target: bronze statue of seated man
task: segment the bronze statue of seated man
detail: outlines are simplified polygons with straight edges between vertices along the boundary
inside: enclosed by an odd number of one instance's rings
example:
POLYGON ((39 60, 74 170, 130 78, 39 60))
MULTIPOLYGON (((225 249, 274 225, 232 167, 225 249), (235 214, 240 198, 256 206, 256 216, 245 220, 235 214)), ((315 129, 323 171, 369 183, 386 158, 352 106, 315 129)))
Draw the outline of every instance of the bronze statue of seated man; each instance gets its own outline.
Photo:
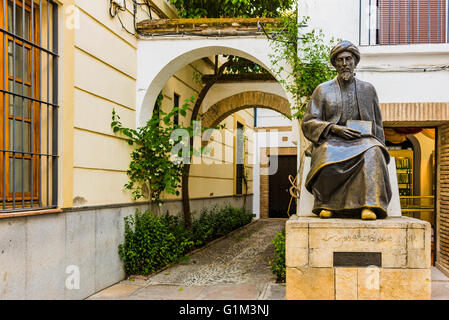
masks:
POLYGON ((370 83, 356 79, 353 72, 360 59, 360 53, 357 47, 348 41, 342 41, 333 48, 330 54, 331 62, 338 72, 338 76, 332 80, 321 84, 315 89, 308 104, 301 128, 306 138, 312 142, 306 154, 311 156, 311 167, 306 179, 305 187, 315 198, 312 212, 323 218, 338 217, 360 217, 365 220, 370 220, 387 217, 387 208, 392 196, 387 165, 391 159, 386 148, 381 114, 376 90, 370 83))

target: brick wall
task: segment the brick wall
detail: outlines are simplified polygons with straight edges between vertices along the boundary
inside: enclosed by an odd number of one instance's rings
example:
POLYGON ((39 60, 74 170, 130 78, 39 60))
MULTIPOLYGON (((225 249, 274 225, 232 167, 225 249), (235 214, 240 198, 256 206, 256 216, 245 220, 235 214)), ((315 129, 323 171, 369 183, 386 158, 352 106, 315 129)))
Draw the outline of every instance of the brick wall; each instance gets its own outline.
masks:
POLYGON ((424 102, 422 103, 381 103, 380 107, 382 115, 382 120, 385 122, 398 122, 402 121, 410 123, 411 122, 420 122, 424 123, 429 121, 440 122, 449 120, 449 102, 424 102))
POLYGON ((437 236, 436 240, 437 256, 437 264, 441 267, 449 274, 449 124, 438 127, 438 138, 437 181, 437 236))
POLYGON ((238 111, 249 107, 254 108, 254 107, 271 109, 289 117, 291 116, 291 109, 288 100, 277 95, 264 92, 254 91, 250 91, 233 95, 218 102, 209 108, 202 116, 203 127, 213 127, 217 125, 227 117, 232 114, 238 111))

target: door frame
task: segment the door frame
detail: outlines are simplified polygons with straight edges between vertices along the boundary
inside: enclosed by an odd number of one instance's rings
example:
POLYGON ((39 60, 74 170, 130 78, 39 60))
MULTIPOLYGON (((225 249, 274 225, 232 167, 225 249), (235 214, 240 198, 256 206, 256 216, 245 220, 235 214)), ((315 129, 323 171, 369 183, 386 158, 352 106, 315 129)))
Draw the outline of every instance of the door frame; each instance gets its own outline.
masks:
POLYGON ((269 177, 268 173, 269 161, 269 155, 276 155, 283 156, 281 155, 292 156, 297 156, 297 147, 273 147, 269 148, 259 148, 260 156, 259 155, 260 163, 260 218, 265 219, 269 219, 269 177))

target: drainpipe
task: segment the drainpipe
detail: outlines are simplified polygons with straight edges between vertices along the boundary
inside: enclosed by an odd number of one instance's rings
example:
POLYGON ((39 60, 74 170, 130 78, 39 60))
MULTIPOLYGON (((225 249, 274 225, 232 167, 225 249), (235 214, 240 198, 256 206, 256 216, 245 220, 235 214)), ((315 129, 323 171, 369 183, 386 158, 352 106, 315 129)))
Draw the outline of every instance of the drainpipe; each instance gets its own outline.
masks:
POLYGON ((258 127, 257 126, 257 108, 254 108, 254 128, 258 127))

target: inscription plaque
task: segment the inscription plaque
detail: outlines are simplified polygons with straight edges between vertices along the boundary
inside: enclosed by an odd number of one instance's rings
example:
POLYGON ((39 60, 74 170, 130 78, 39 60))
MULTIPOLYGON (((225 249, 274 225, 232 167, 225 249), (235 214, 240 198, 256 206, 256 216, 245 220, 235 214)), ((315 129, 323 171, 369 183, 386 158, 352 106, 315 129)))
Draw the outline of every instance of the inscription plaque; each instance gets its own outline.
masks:
POLYGON ((382 267, 382 256, 380 252, 333 252, 333 267, 364 267, 373 266, 382 267))

